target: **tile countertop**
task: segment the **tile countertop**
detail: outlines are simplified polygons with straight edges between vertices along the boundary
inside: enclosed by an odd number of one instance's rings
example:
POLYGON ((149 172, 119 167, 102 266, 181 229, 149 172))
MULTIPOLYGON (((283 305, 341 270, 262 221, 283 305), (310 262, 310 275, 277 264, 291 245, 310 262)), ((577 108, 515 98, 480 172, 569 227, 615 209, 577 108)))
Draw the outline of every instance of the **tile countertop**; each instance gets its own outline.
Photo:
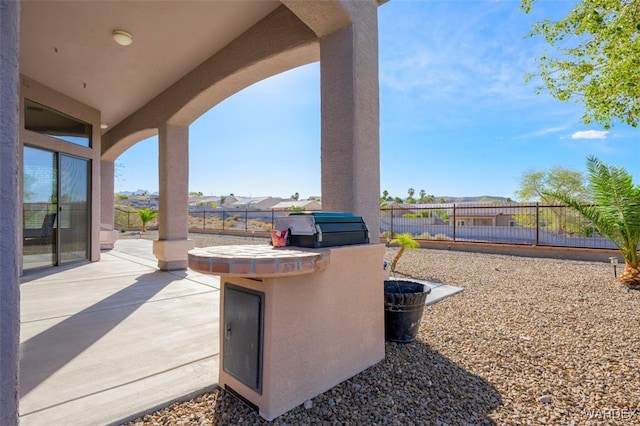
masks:
POLYGON ((188 252, 188 264, 190 269, 201 273, 258 278, 267 277, 280 277, 307 274, 318 271, 326 267, 329 262, 329 249, 316 249, 297 247, 274 247, 267 245, 233 245, 231 246, 216 246, 193 249, 188 252))

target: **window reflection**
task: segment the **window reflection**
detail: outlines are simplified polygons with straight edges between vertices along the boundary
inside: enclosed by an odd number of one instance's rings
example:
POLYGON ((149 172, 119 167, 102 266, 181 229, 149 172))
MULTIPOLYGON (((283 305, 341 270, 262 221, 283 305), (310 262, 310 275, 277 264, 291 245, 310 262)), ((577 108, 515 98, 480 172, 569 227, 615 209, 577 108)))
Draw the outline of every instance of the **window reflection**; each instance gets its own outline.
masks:
POLYGON ((91 132, 92 128, 90 124, 81 121, 73 118, 35 102, 25 99, 25 129, 71 143, 86 147, 91 147, 91 132))

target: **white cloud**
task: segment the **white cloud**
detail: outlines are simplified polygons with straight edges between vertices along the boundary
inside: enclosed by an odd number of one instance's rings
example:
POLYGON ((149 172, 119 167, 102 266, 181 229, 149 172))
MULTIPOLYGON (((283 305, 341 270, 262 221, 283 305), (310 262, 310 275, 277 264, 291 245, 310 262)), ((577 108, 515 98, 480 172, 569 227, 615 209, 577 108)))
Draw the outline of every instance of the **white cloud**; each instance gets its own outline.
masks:
POLYGON ((606 139, 609 132, 608 131, 590 130, 585 131, 578 131, 572 134, 570 139, 606 139))
MULTIPOLYGON (((560 132, 564 130, 569 126, 562 126, 545 128, 527 133, 517 136, 518 139, 523 138, 527 138, 538 137, 547 135, 560 132)), ((559 137, 562 139, 562 136, 559 137)))

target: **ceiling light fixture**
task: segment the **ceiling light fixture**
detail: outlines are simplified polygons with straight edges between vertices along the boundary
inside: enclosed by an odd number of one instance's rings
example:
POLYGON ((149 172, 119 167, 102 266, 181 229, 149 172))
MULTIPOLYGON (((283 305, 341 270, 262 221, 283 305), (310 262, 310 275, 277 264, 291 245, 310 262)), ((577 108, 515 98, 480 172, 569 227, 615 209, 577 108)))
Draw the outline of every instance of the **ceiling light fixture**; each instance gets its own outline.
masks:
POLYGON ((133 43, 132 35, 129 33, 125 31, 121 30, 114 30, 113 33, 113 38, 115 42, 122 46, 128 46, 133 43))
POLYGON ((105 122, 102 122, 100 126, 101 130, 102 128, 103 130, 108 128, 109 126, 109 124, 105 122))

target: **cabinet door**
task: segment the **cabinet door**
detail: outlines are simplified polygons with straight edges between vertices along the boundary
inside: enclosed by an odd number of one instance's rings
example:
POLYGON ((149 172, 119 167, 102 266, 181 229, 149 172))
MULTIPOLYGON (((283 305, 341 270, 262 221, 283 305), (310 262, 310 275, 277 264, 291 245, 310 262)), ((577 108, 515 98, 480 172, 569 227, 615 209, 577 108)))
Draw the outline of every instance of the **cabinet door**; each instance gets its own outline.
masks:
POLYGON ((262 360, 264 293, 258 292, 226 282, 225 281, 223 338, 223 369, 238 380, 257 392, 261 394, 262 388, 262 360))

